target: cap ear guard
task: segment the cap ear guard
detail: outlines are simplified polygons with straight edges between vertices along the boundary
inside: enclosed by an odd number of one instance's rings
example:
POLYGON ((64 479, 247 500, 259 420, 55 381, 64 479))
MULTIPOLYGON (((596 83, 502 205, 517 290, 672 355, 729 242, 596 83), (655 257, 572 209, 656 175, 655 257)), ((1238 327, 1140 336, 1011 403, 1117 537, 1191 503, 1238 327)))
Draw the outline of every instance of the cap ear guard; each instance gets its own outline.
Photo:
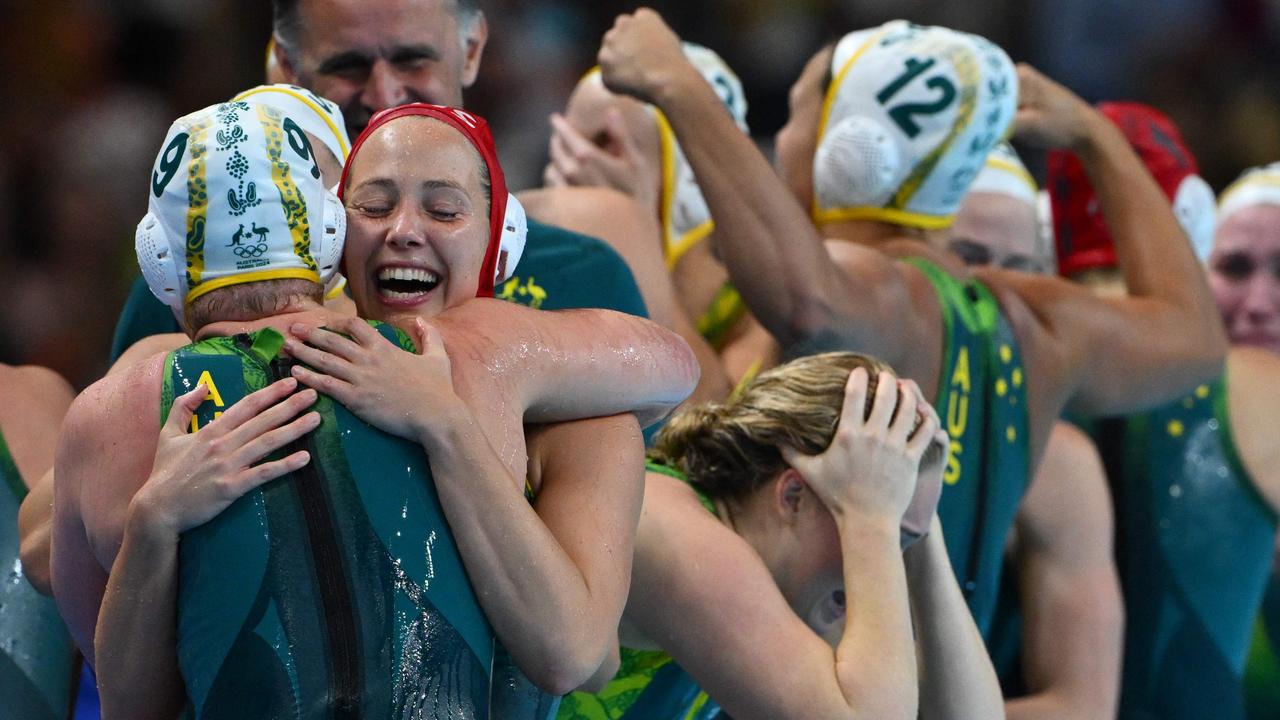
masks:
POLYGON ((1187 234, 1197 258, 1203 263, 1207 261, 1212 250, 1216 219, 1216 197, 1212 189, 1200 175, 1190 175, 1180 183, 1173 199, 1173 210, 1181 226, 1187 234))
POLYGON ((172 309, 180 319, 183 315, 186 290, 183 274, 179 269, 178 258, 171 248, 165 227, 152 212, 148 212, 138 224, 135 234, 135 250, 144 279, 154 296, 172 309))
POLYGON ((863 116, 854 115, 844 118, 828 129, 820 141, 814 157, 814 191, 820 207, 878 207, 888 202, 903 179, 901 153, 890 132, 874 120, 863 116))
POLYGON ((522 256, 527 238, 527 218, 525 210, 515 195, 509 192, 499 242, 499 255, 495 270, 494 286, 508 280, 513 274, 522 256))
POLYGON ((341 200, 331 188, 325 191, 323 214, 323 226, 317 240, 313 241, 312 251, 322 284, 326 285, 338 270, 342 259, 346 228, 346 212, 341 200))

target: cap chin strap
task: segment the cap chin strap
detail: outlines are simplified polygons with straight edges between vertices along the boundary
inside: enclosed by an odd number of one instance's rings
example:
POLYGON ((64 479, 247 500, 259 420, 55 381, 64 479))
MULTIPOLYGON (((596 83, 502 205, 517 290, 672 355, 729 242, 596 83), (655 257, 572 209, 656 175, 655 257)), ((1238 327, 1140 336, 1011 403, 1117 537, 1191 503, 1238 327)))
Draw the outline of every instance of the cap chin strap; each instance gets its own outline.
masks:
POLYGON ((494 286, 496 286, 512 276, 522 256, 526 244, 528 227, 526 213, 522 205, 515 195, 509 192, 499 240, 499 252, 495 270, 494 286))

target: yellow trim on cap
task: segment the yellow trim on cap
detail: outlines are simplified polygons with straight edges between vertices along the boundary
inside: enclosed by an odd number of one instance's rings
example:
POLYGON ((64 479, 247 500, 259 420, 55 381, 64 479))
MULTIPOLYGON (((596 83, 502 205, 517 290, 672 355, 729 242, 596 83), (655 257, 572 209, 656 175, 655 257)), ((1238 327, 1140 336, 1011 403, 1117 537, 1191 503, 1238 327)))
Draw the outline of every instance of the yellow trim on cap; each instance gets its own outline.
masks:
POLYGON ((602 72, 600 65, 596 65, 588 70, 580 77, 575 86, 580 85, 590 79, 594 75, 600 75, 602 72))
POLYGON ((189 291, 184 302, 188 304, 201 296, 215 290, 238 284, 279 279, 300 279, 312 281, 319 284, 320 278, 317 272, 301 268, 288 268, 284 269, 273 269, 243 273, 212 279, 189 291))
MULTIPOLYGON (((815 151, 820 145, 827 129, 829 118, 839 90, 845 78, 855 62, 860 59, 873 44, 889 32, 886 28, 868 38, 850 57, 836 74, 826 90, 815 142, 815 151)), ((813 202, 812 213, 816 219, 820 210, 815 191, 813 202)))
POLYGON ((342 153, 341 161, 345 164, 350 152, 350 148, 343 138, 343 134, 327 113, 312 100, 301 93, 287 88, 283 88, 275 85, 269 85, 245 91, 235 96, 232 101, 241 101, 258 94, 274 92, 290 96, 302 102, 315 112, 325 123, 337 140, 342 153))
POLYGON ((708 220, 683 235, 668 251, 666 262, 668 269, 674 269, 685 254, 699 243, 707 238, 714 229, 714 221, 708 220))
POLYGON ((676 140, 674 132, 662 111, 653 106, 654 115, 657 124, 660 143, 661 169, 662 182, 659 212, 659 217, 662 228, 664 255, 680 241, 672 236, 672 217, 675 193, 676 175, 675 146, 676 140))
POLYGON ((338 283, 331 289, 327 291, 324 297, 324 301, 331 301, 342 295, 347 283, 347 279, 344 277, 340 277, 338 283))
POLYGON ((203 274, 208 202, 208 192, 205 157, 208 153, 207 142, 207 133, 212 122, 206 117, 199 120, 190 127, 189 136, 190 157, 187 170, 187 187, 188 193, 186 227, 186 274, 188 287, 193 287, 199 284, 203 274))
POLYGON ((1034 192, 1039 192, 1039 188, 1031 174, 1023 167, 994 156, 988 156, 986 166, 1005 172, 1014 176, 1021 180, 1034 192))
POLYGON ((1218 200, 1218 207, 1222 208, 1226 206, 1231 196, 1248 187, 1255 185, 1262 185, 1280 188, 1280 175, 1262 172, 1242 177, 1227 187, 1218 200))
POLYGON ((284 134, 281 124, 281 113, 274 108, 258 104, 256 111, 266 138, 266 148, 271 167, 273 182, 279 194, 292 241, 293 253, 310 271, 319 272, 311 251, 310 231, 307 202, 292 180, 290 164, 282 158, 284 134))
POLYGON ((918 213, 890 207, 858 207, 856 208, 840 208, 820 211, 814 219, 819 226, 830 223, 854 220, 876 220, 906 226, 929 230, 942 229, 950 226, 954 223, 955 215, 937 216, 918 213))

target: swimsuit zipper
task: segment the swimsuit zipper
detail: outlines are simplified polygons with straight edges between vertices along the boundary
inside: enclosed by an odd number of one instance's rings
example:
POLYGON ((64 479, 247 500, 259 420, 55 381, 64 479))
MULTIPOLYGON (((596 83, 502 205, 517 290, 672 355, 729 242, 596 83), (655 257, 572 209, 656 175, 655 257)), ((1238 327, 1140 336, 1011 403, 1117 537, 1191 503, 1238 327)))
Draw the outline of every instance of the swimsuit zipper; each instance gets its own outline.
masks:
MULTIPOLYGON (((309 434, 286 447, 286 455, 304 449, 310 453, 311 462, 293 473, 294 485, 306 523, 323 613, 323 619, 329 642, 329 669, 332 717, 336 720, 358 720, 361 716, 362 674, 354 604, 337 535, 332 506, 325 490, 327 485, 319 462, 313 434, 309 434)), ((290 376, 291 360, 278 358, 270 363, 269 372, 273 382, 290 376)))

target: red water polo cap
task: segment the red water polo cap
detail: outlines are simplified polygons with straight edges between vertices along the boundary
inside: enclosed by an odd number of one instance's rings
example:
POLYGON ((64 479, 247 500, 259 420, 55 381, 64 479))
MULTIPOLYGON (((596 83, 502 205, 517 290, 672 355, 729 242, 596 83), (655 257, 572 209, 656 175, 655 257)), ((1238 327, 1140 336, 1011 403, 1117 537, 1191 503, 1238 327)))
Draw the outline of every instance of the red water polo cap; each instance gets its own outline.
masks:
MULTIPOLYGON (((1063 150, 1054 150, 1048 154, 1046 186, 1050 196, 1059 271, 1064 276, 1090 269, 1115 266, 1117 262, 1113 240, 1101 211, 1100 204, 1080 161, 1074 154, 1063 150)), ((1161 112, 1147 105, 1131 102, 1106 102, 1098 105, 1099 111, 1118 126, 1172 204, 1185 180, 1198 174, 1197 163, 1173 122, 1161 112)), ((1185 218, 1179 216, 1184 228, 1194 236, 1185 218)))
POLYGON ((461 109, 423 103, 413 103, 383 110, 375 114, 354 142, 343 170, 338 188, 338 196, 345 200, 345 189, 349 173, 365 141, 382 126, 398 118, 412 116, 433 118, 449 125, 460 132, 478 151, 487 167, 490 181, 490 235, 477 290, 477 297, 492 297, 509 196, 503 172, 498 160, 496 146, 487 122, 483 118, 461 109))

